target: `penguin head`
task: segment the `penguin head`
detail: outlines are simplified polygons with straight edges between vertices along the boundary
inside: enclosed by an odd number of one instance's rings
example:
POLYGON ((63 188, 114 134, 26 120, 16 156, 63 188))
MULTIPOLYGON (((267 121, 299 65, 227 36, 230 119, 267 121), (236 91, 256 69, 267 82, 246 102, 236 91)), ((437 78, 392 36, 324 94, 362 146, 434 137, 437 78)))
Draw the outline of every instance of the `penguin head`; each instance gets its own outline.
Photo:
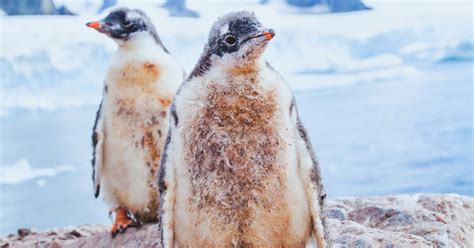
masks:
POLYGON ((122 7, 123 8, 118 8, 109 13, 106 17, 99 21, 89 22, 85 25, 107 35, 111 38, 117 41, 123 42, 129 41, 134 35, 138 33, 145 32, 152 36, 157 42, 159 44, 162 46, 160 39, 159 39, 154 26, 148 17, 143 11, 136 9, 130 9, 122 7))
POLYGON ((261 56, 267 44, 275 35, 274 30, 265 28, 257 19, 254 14, 246 11, 242 11, 240 12, 232 12, 220 18, 213 26, 210 32, 207 47, 207 52, 211 54, 224 59, 230 63, 236 65, 244 65, 255 61, 261 56))

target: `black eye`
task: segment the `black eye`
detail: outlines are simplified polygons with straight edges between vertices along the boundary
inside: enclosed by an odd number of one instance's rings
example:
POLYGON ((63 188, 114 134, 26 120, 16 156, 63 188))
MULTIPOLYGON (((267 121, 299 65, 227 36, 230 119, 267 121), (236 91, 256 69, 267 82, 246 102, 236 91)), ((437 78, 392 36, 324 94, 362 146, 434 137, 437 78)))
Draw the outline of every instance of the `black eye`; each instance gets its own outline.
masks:
POLYGON ((225 36, 224 42, 228 44, 229 45, 233 46, 234 45, 238 42, 237 41, 235 37, 231 35, 230 35, 226 37, 225 36))
POLYGON ((125 20, 123 23, 124 26, 128 27, 132 25, 132 22, 125 20))

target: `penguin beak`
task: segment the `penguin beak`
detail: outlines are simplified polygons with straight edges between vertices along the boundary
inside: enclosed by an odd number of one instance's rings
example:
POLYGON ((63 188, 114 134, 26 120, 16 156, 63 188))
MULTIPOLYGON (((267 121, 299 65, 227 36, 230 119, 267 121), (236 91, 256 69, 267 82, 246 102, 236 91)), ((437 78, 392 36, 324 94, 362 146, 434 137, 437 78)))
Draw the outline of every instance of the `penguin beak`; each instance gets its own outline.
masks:
POLYGON ((95 22, 90 22, 86 23, 86 26, 94 29, 97 30, 101 29, 103 26, 102 22, 98 21, 93 21, 95 22))
POLYGON ((275 36, 275 33, 273 29, 269 29, 266 31, 262 32, 262 34, 268 42, 269 41, 275 36))
POLYGON ((273 29, 266 29, 246 39, 248 40, 261 37, 265 37, 266 42, 267 41, 270 41, 275 35, 275 33, 273 29))
POLYGON ((110 35, 110 27, 105 21, 101 20, 99 21, 95 21, 86 23, 86 26, 95 30, 101 33, 108 34, 106 35, 110 35))

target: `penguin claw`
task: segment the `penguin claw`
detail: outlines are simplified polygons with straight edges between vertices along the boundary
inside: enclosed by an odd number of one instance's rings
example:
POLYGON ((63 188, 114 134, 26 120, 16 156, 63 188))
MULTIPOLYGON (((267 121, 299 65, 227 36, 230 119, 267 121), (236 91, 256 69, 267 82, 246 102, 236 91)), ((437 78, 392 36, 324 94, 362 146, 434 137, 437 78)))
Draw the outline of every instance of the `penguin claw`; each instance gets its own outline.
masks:
POLYGON ((112 227, 112 228, 111 232, 113 238, 114 237, 119 233, 123 233, 130 227, 138 227, 132 219, 125 219, 127 220, 122 220, 118 223, 117 224, 117 220, 112 227))
POLYGON ((116 218, 114 223, 112 226, 111 234, 113 238, 119 233, 124 233, 128 227, 137 227, 138 225, 136 221, 129 217, 126 209, 122 208, 118 208, 115 210, 116 214, 116 218))

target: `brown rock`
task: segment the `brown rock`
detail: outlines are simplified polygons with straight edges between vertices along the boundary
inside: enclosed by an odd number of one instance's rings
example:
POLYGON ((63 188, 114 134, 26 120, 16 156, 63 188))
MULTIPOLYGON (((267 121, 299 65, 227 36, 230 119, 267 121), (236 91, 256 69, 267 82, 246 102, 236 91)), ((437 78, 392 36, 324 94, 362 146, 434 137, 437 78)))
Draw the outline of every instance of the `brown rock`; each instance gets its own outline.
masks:
POLYGON ((20 230, 19 228, 17 232, 19 237, 22 238, 26 237, 27 236, 32 233, 30 229, 25 228, 21 228, 20 230))

